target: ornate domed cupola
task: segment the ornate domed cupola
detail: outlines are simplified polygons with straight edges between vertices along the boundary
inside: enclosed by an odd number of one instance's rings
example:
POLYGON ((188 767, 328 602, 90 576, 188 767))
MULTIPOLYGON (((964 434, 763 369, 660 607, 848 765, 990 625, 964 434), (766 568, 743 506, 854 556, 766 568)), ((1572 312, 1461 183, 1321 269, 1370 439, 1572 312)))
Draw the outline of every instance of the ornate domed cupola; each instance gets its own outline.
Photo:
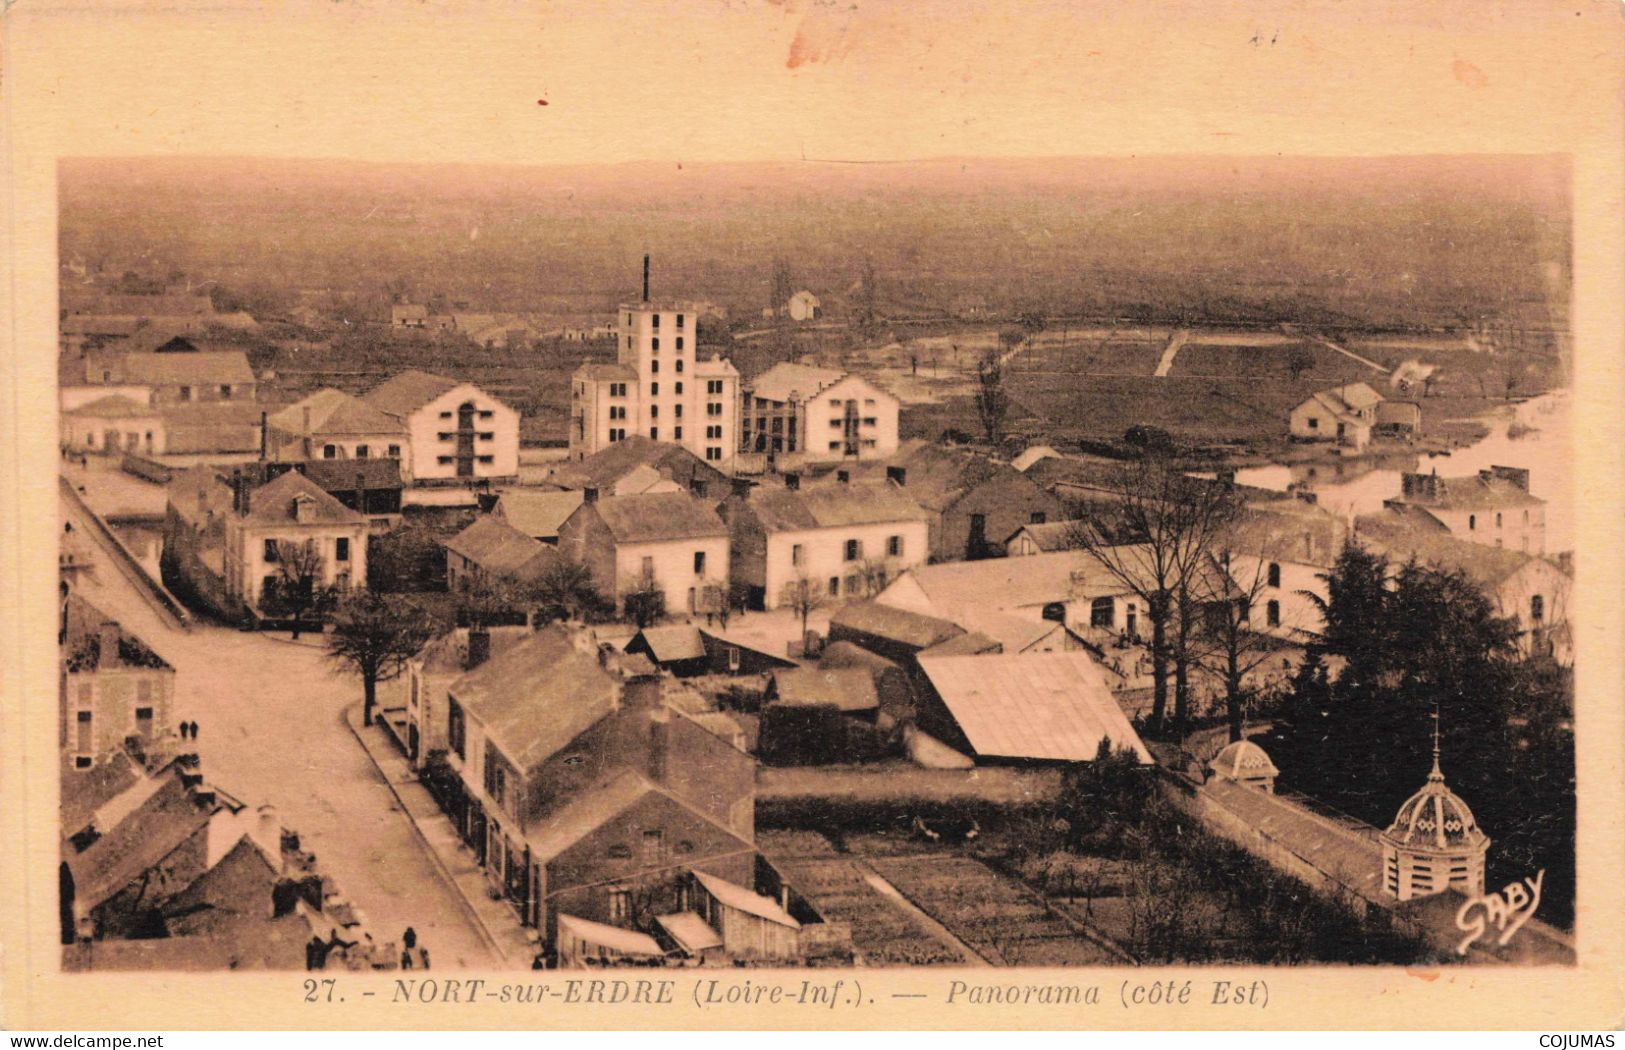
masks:
POLYGON ((1267 793, 1274 793, 1274 783, 1279 771, 1262 748, 1250 740, 1241 740, 1228 743, 1209 764, 1209 768, 1215 776, 1236 781, 1248 786, 1255 787, 1267 793))
POLYGON ((1455 889, 1467 896, 1481 896, 1484 884, 1485 862, 1490 840, 1480 828, 1467 804, 1446 786, 1441 769, 1437 717, 1435 713, 1433 766, 1424 786, 1401 805, 1391 825, 1378 836, 1384 851, 1385 886, 1388 892, 1402 901, 1455 889))

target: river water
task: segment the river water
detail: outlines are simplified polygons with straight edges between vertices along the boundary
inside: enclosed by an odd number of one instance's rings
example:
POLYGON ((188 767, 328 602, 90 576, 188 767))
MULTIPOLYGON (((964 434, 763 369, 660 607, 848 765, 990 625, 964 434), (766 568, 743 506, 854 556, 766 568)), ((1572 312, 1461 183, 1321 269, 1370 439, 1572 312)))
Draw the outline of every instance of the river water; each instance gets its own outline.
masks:
POLYGON ((1316 492, 1319 504, 1346 517, 1380 510, 1385 500, 1400 496, 1402 472, 1436 472, 1442 476, 1463 476, 1497 464, 1529 469, 1531 493, 1546 500, 1546 550, 1550 554, 1574 549, 1572 398, 1565 389, 1537 397, 1480 418, 1491 431, 1481 440, 1448 453, 1388 455, 1337 462, 1267 466, 1237 469, 1236 482, 1279 491, 1294 485, 1316 492))

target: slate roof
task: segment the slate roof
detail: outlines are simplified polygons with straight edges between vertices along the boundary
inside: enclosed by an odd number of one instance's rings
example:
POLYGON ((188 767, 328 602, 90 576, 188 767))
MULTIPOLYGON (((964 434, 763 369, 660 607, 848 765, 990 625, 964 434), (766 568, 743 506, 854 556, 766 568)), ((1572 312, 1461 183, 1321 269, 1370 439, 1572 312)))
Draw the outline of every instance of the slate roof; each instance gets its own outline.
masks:
POLYGON ((1492 590, 1533 561, 1542 560, 1536 554, 1460 539, 1449 533, 1415 527, 1410 521, 1390 511, 1357 516, 1355 520, 1355 539, 1368 550, 1384 556, 1393 564, 1401 564, 1414 558, 1423 565, 1451 572, 1459 572, 1478 585, 1492 590))
POLYGON ((711 506, 683 492, 604 497, 591 505, 606 524, 617 543, 633 543, 683 539, 724 538, 729 535, 727 527, 711 506))
POLYGON ((66 601, 66 632, 60 649, 69 672, 84 672, 124 668, 172 670, 171 666, 136 635, 125 630, 115 621, 78 594, 70 592, 66 601), (115 630, 116 652, 104 652, 100 643, 102 625, 111 625, 115 630))
POLYGON ((198 465, 175 475, 165 487, 167 504, 182 518, 194 526, 199 526, 210 512, 217 516, 229 513, 232 505, 232 496, 229 486, 222 480, 217 467, 198 465), (204 496, 203 507, 199 506, 199 493, 204 496))
POLYGON ((1054 521, 1056 522, 1032 523, 1023 526, 1006 538, 1007 544, 1020 534, 1025 533, 1031 538, 1040 551, 1046 553, 1071 549, 1071 539, 1073 530, 1079 524, 1074 521, 1054 521))
POLYGON ((310 409, 310 433, 326 435, 363 435, 403 433, 400 422, 364 401, 334 388, 324 388, 269 416, 267 423, 289 434, 303 434, 305 430, 304 410, 310 409))
POLYGON ((1370 408, 1384 400, 1380 394, 1362 381, 1314 393, 1310 399, 1321 404, 1336 416, 1353 418, 1357 411, 1370 408))
MULTIPOLYGON (((634 435, 621 441, 616 442, 576 463, 562 465, 555 470, 553 477, 556 483, 572 488, 595 488, 606 495, 624 478, 641 467, 648 467, 686 487, 694 477, 705 483, 724 483, 727 477, 680 445, 654 441, 642 435, 634 435)), ((725 495, 718 484, 717 499, 725 495)))
MULTIPOLYGON (((461 673, 467 670, 468 648, 468 628, 457 628, 432 639, 417 655, 425 673, 461 673)), ((505 625, 488 628, 491 658, 500 655, 508 649, 531 636, 533 632, 530 627, 505 625)))
POLYGON ((239 350, 176 354, 140 353, 134 352, 125 354, 119 364, 119 373, 124 382, 152 385, 180 385, 253 384, 256 379, 245 354, 239 350))
POLYGON ((995 654, 1002 651, 1002 645, 998 640, 981 633, 972 631, 953 637, 929 647, 921 652, 920 656, 949 656, 995 654))
POLYGON ((955 620, 976 609, 1008 609, 1038 606, 1054 602, 1122 595, 1132 590, 1085 550, 1066 551, 964 562, 948 562, 910 568, 877 598, 883 603, 899 601, 894 590, 902 580, 912 579, 938 615, 955 620))
POLYGON ((486 571, 498 575, 520 574, 541 569, 538 559, 552 560, 555 551, 497 517, 482 515, 458 534, 441 542, 445 548, 467 559, 486 571))
POLYGON ((538 539, 546 537, 556 538, 563 523, 581 504, 584 495, 579 491, 560 491, 524 488, 500 489, 498 500, 493 512, 521 532, 538 539))
POLYGON ((845 713, 863 712, 878 709, 879 701, 872 674, 863 668, 787 668, 773 673, 774 706, 832 706, 845 713))
POLYGON ((1272 503, 1262 507, 1248 506, 1227 529, 1227 542, 1234 553, 1258 556, 1270 561, 1281 561, 1329 569, 1335 562, 1347 541, 1349 529, 1341 518, 1320 508, 1297 500, 1272 503))
POLYGON ((150 868, 154 867, 190 837, 202 830, 222 805, 196 796, 174 769, 157 775, 163 779, 161 786, 114 826, 96 829, 102 834, 82 852, 76 852, 70 844, 63 852, 74 877, 76 902, 91 909, 108 899, 150 868))
POLYGON ((1061 761, 1092 761, 1102 738, 1109 739, 1114 748, 1125 747, 1135 752, 1144 764, 1152 758, 1112 696, 1100 672, 1086 652, 1074 651, 1013 655, 944 656, 920 655, 919 665, 978 756, 1061 761))
POLYGON ((1510 507, 1530 507, 1544 505, 1545 500, 1533 495, 1518 485, 1504 478, 1469 475, 1457 477, 1442 477, 1438 479, 1438 495, 1431 497, 1415 494, 1402 497, 1399 501, 1426 507, 1457 510, 1503 509, 1510 507))
POLYGON ((157 418, 160 414, 157 409, 148 404, 142 403, 122 395, 110 395, 99 398, 66 411, 64 415, 102 419, 141 418, 157 418))
POLYGON ((357 474, 361 475, 361 486, 369 491, 405 488, 400 469, 400 460, 393 458, 369 457, 358 459, 318 459, 305 461, 299 466, 307 477, 328 492, 350 492, 356 488, 357 474))
POLYGON ((796 532, 814 529, 928 520, 930 515, 896 485, 889 482, 860 482, 799 489, 755 487, 746 498, 746 503, 767 533, 796 532))
POLYGON ((612 711, 620 695, 617 681, 600 666, 595 652, 581 652, 563 627, 548 626, 458 678, 448 692, 483 726, 487 737, 523 772, 555 753, 612 711))
POLYGON ((706 653, 699 629, 690 625, 677 624, 645 627, 639 633, 657 662, 664 663, 704 658, 706 653))
POLYGON ((97 809, 132 787, 144 776, 125 752, 120 751, 86 769, 76 769, 67 755, 63 755, 63 766, 60 779, 59 825, 64 833, 74 834, 86 826, 97 809))
POLYGON ((965 633, 962 628, 949 621, 885 605, 875 601, 845 605, 832 616, 830 622, 832 627, 838 626, 866 634, 903 643, 918 649, 924 649, 965 633))
POLYGON ((815 396, 822 390, 836 383, 848 374, 844 371, 805 365, 791 362, 782 362, 774 365, 754 378, 749 386, 751 396, 778 402, 787 402, 793 393, 804 402, 815 396))
POLYGON ((263 525, 291 524, 295 522, 294 500, 302 497, 311 501, 305 524, 327 524, 332 525, 365 524, 366 518, 346 507, 312 480, 295 471, 289 471, 266 484, 250 491, 249 512, 241 516, 243 521, 263 525))
POLYGON ((655 796, 683 809, 739 841, 741 849, 748 849, 748 843, 736 833, 691 807, 631 769, 623 770, 579 791, 563 805, 542 818, 530 837, 533 858, 543 863, 551 861, 586 836, 646 798, 655 796))
POLYGON ((408 370, 386 380, 364 395, 363 400, 377 410, 390 416, 404 418, 445 393, 461 385, 461 381, 419 370, 408 370))

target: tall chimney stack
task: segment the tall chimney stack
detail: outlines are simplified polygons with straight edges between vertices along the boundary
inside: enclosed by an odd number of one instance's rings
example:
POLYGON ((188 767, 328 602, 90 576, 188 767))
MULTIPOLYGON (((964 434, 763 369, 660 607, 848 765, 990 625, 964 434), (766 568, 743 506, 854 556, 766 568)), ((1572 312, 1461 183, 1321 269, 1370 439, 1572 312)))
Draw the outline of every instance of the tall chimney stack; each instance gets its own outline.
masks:
POLYGON ((260 415, 260 454, 259 458, 262 463, 266 462, 268 458, 268 412, 262 411, 260 415))
POLYGON ((650 262, 651 258, 649 254, 644 254, 643 259, 642 282, 642 302, 648 303, 650 299, 650 262))

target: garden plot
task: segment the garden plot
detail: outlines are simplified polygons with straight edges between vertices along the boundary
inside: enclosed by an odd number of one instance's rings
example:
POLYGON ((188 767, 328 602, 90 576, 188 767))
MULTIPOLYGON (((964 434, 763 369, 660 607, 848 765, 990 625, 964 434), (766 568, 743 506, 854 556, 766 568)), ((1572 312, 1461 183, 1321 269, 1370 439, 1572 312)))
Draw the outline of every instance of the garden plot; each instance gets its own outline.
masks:
POLYGON ((968 962, 959 952, 932 935, 870 885, 855 862, 846 858, 780 857, 767 852, 770 859, 801 894, 811 902, 827 920, 850 923, 854 947, 865 965, 876 967, 901 966, 962 965, 968 962))
POLYGON ((1117 960, 1044 907, 1028 890, 970 857, 936 855, 928 857, 871 857, 868 862, 892 885, 990 962, 1001 965, 1024 966, 1064 966, 1109 965, 1117 960))

